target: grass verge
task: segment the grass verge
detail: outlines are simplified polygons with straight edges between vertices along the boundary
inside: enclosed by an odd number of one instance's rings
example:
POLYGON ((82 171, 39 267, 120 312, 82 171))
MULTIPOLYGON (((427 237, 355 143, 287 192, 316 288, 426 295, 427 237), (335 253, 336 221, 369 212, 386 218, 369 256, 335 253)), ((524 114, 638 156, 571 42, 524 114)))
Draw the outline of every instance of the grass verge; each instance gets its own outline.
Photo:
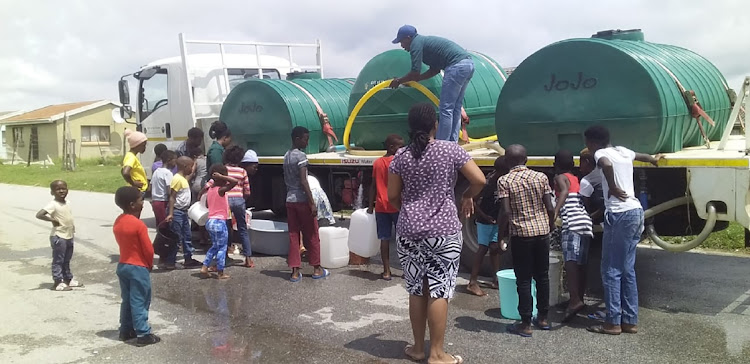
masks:
MULTIPOLYGON (((717 232, 712 233, 708 238, 699 248, 704 249, 736 252, 750 255, 750 248, 745 248, 744 243, 744 229, 740 224, 733 222, 729 224, 727 229, 717 232)), ((685 237, 665 237, 663 238, 666 242, 675 243, 675 244, 685 242, 693 239, 696 236, 687 236, 685 237)))
POLYGON ((114 193, 116 189, 126 184, 120 174, 121 167, 117 165, 97 165, 87 162, 78 165, 76 171, 64 171, 60 164, 45 167, 38 165, 32 165, 28 167, 24 165, 0 165, 0 183, 46 187, 54 180, 60 179, 67 182, 69 189, 96 192, 114 193))

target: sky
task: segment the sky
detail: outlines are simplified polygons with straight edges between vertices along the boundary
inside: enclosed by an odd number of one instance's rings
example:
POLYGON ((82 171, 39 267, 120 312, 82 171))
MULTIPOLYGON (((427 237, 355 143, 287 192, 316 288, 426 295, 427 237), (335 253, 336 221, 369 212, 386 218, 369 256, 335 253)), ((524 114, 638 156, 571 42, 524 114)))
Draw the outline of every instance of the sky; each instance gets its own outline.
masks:
POLYGON ((183 32, 192 39, 274 42, 323 42, 325 77, 354 77, 368 60, 381 52, 398 47, 390 43, 400 25, 412 24, 423 34, 446 37, 469 49, 489 55, 505 67, 514 67, 535 51, 558 40, 588 36, 600 30, 642 28, 647 41, 677 45, 694 51, 712 61, 728 80, 730 87, 738 89, 745 75, 750 75, 750 7, 745 0, 632 0, 628 1, 592 0, 461 1, 385 0, 372 1, 302 0, 246 1, 234 0, 201 1, 79 0, 34 0, 30 1, 0 0, 0 110, 29 110, 51 104, 103 99, 117 100, 117 80, 156 59, 179 55, 178 33, 183 32))

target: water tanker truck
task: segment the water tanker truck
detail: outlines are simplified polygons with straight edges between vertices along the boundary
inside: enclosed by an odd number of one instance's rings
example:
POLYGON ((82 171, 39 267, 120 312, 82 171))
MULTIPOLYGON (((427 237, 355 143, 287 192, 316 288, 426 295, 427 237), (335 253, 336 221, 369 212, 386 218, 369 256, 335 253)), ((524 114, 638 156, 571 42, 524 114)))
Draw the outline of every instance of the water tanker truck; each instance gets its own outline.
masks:
MULTIPOLYGON (((465 129, 469 142, 462 144, 481 168, 489 170, 503 150, 501 145, 524 144, 529 151, 529 167, 552 174, 553 155, 561 148, 576 152, 584 148, 582 133, 595 123, 609 128, 614 142, 640 152, 663 155, 658 168, 636 162, 634 176, 638 196, 647 212, 647 237, 667 251, 685 251, 700 245, 710 233, 724 228, 733 221, 750 228, 750 145, 742 122, 750 88, 750 78, 746 78, 738 94, 729 88, 722 74, 707 59, 681 47, 647 42, 640 30, 598 32, 591 37, 559 41, 528 56, 508 77, 498 62, 479 52, 470 52, 477 68, 465 97, 465 129), (698 235, 693 240, 678 244, 665 243, 659 236, 698 235)), ((197 126, 205 131, 219 118, 229 126, 235 143, 258 152, 261 170, 252 182, 254 207, 284 213, 283 155, 290 145, 290 129, 301 124, 312 132, 307 152, 310 164, 309 172, 318 177, 336 209, 352 207, 369 185, 372 162, 384 153, 382 143, 387 134, 397 133, 407 137, 406 115, 410 106, 418 102, 435 102, 440 92, 441 76, 392 90, 384 85, 410 70, 409 54, 400 50, 385 51, 370 60, 355 79, 326 79, 324 73, 321 43, 301 44, 209 41, 190 40, 179 34, 181 56, 150 63, 119 81, 123 117, 135 114, 137 125, 151 140, 175 148, 186 139, 188 129, 197 126), (189 45, 215 46, 217 53, 188 54, 189 45), (132 75, 137 81, 136 103, 131 107, 127 77, 132 75), (308 64, 297 63, 292 56, 310 52, 308 64), (248 49, 242 53, 227 53, 228 47, 248 49)), ((464 222, 465 253, 477 251, 475 223, 464 222)), ((149 150, 143 157, 147 161, 154 159, 149 150)), ((457 195, 466 186, 458 182, 457 195)))

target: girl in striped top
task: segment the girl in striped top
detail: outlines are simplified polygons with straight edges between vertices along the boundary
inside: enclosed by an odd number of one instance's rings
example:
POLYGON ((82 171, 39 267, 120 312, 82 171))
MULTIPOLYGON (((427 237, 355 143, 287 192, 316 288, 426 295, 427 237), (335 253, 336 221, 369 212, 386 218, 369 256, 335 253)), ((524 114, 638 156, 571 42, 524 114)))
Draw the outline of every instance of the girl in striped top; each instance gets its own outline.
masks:
MULTIPOLYGON (((238 182, 226 195, 231 213, 237 225, 237 232, 243 247, 243 252, 245 256, 245 261, 243 266, 250 268, 254 267, 254 263, 251 258, 252 254, 251 246, 249 236, 247 229, 245 197, 249 197, 251 192, 247 173, 245 169, 239 166, 244 156, 245 151, 242 147, 236 146, 232 146, 227 148, 223 155, 223 160, 226 166, 228 172, 228 176, 238 181, 238 182)), ((209 180, 204 188, 204 192, 215 185, 213 180, 209 180)))
POLYGON ((584 297, 586 282, 586 266, 590 242, 593 237, 592 221, 584 206, 582 198, 579 193, 580 187, 578 178, 572 174, 574 167, 573 154, 567 151, 561 150, 555 156, 554 166, 557 174, 554 180, 556 199, 555 215, 563 220, 561 244, 565 265, 567 285, 570 293, 570 300, 564 316, 563 322, 569 321, 585 308, 584 297))

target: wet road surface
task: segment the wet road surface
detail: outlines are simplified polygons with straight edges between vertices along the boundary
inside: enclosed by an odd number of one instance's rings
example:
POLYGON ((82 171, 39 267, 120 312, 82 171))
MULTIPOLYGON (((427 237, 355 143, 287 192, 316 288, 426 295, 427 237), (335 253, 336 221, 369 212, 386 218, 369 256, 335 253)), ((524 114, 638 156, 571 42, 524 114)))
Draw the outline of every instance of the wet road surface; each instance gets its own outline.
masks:
MULTIPOLYGON (((314 281, 309 267, 300 283, 290 283, 284 258, 259 256, 253 269, 230 267, 231 280, 200 279, 194 269, 152 273, 154 299, 149 320, 163 343, 143 348, 116 341, 119 312, 119 288, 114 271, 119 254, 110 229, 118 212, 112 195, 71 191, 69 198, 76 220, 77 233, 72 271, 87 287, 71 292, 50 292, 48 224, 34 218, 35 213, 51 198, 46 188, 0 185, 0 305, 0 355, 6 363, 117 363, 136 360, 143 363, 274 363, 295 362, 318 363, 407 363, 402 354, 404 346, 411 341, 406 294, 398 278, 388 282, 379 279, 380 267, 376 265, 335 269, 329 279, 314 281)), ((600 362, 659 363, 750 363, 750 259, 743 257, 697 253, 669 253, 644 247, 638 251, 641 334, 599 337, 582 329, 592 322, 581 317, 566 326, 555 324, 552 332, 535 332, 533 338, 525 339, 504 333, 506 326, 514 321, 501 318, 496 290, 481 298, 467 295, 461 286, 450 307, 446 351, 462 355, 468 363, 539 361, 558 363, 600 362)), ((144 221, 153 222, 148 204, 144 207, 144 221)), ((560 312, 550 317, 559 323, 560 312)))

